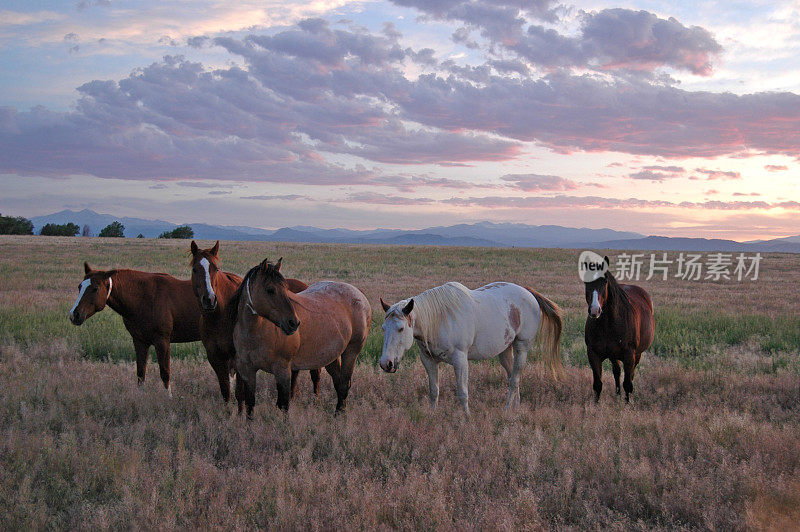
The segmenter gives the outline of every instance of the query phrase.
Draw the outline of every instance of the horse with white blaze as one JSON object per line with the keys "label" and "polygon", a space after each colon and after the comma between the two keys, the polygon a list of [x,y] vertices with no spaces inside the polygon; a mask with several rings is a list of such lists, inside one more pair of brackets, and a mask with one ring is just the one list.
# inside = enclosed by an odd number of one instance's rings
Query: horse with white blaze
{"label": "horse with white blaze", "polygon": [[416,341],[420,349],[420,358],[428,374],[430,405],[435,409],[439,396],[438,375],[439,362],[446,362],[454,367],[459,400],[465,413],[469,415],[468,396],[468,379],[469,361],[498,357],[508,376],[508,395],[506,407],[519,405],[519,379],[530,349],[537,344],[555,379],[564,368],[559,349],[559,341],[563,325],[559,306],[533,289],[506,282],[497,282],[472,290],[457,282],[449,282],[389,306],[381,298],[381,303],[386,314],[383,326],[384,338],[380,367],[387,372],[394,373],[403,355]]}

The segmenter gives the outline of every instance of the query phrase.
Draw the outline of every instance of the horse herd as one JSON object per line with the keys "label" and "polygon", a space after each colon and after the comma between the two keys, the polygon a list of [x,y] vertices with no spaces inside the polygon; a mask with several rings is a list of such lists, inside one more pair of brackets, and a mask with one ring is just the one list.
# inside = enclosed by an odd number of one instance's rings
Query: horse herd
{"label": "horse herd", "polygon": [[[150,345],[156,349],[161,379],[170,397],[170,344],[201,340],[225,401],[230,401],[232,386],[240,414],[245,404],[248,418],[252,419],[258,369],[274,374],[278,407],[286,411],[293,396],[299,371],[309,370],[316,396],[321,367],[330,374],[337,394],[336,413],[344,410],[356,361],[369,335],[372,313],[369,301],[357,288],[344,282],[322,281],[309,285],[299,280],[286,278],[280,273],[282,259],[273,264],[265,259],[242,278],[220,269],[219,242],[207,250],[191,242],[191,280],[180,280],[164,273],[150,273],[127,269],[97,270],[84,263],[85,275],[68,318],[77,326],[107,305],[120,314],[133,340],[136,355],[138,384],[144,383]],[[442,361],[454,367],[459,402],[468,415],[468,361],[497,357],[509,377],[506,407],[519,405],[519,378],[530,350],[536,345],[555,378],[564,369],[558,345],[563,327],[560,307],[535,290],[506,282],[495,282],[472,291],[458,282],[450,282],[390,305],[379,299],[385,314],[380,368],[393,374],[405,352],[416,342],[428,376],[430,405],[435,409],[439,393],[438,367]],[[602,391],[602,361],[610,357],[618,396],[622,366],[625,372],[623,387],[629,400],[635,368],[642,354],[652,343],[654,331],[653,308],[649,295],[638,286],[619,284],[609,272],[584,285],[588,312],[585,331],[588,358],[593,372],[595,401]]]}

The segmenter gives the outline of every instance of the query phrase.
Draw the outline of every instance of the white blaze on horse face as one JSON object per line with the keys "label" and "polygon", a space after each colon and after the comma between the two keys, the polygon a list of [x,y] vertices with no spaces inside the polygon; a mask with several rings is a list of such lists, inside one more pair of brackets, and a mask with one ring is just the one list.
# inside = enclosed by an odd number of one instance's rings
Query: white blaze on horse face
{"label": "white blaze on horse face", "polygon": [[396,371],[399,362],[405,352],[412,347],[414,338],[413,335],[413,327],[409,325],[408,321],[394,314],[388,317],[382,326],[384,335],[382,354],[379,362],[381,367],[385,371]]}
{"label": "white blaze on horse face", "polygon": [[211,282],[210,277],[210,263],[206,258],[202,258],[200,263],[204,269],[205,275],[206,287],[209,298],[216,298]]}
{"label": "white blaze on horse face", "polygon": [[70,310],[69,315],[72,316],[75,310],[79,304],[86,290],[91,284],[91,279],[86,279],[80,284],[79,293],[72,309]]}
{"label": "white blaze on horse face", "polygon": [[590,311],[591,315],[596,317],[600,315],[601,307],[599,301],[598,291],[594,290],[592,295],[592,299],[590,307]]}

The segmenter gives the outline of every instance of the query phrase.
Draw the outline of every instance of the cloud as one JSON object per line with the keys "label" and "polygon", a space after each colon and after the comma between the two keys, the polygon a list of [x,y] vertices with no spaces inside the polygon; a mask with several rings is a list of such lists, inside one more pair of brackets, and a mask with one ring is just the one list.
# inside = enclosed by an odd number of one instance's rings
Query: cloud
{"label": "cloud", "polygon": [[707,176],[707,180],[715,180],[719,179],[728,180],[737,180],[742,178],[740,172],[730,171],[713,170],[700,168],[695,168],[696,172],[703,174]]}
{"label": "cloud", "polygon": [[582,13],[579,34],[574,36],[562,34],[550,27],[542,25],[540,21],[554,22],[558,20],[558,12],[553,1],[520,2],[516,0],[499,0],[491,2],[479,2],[468,0],[429,1],[425,0],[392,0],[395,4],[416,8],[433,18],[459,22],[467,25],[457,29],[452,36],[453,41],[475,49],[479,45],[471,36],[471,29],[477,29],[492,46],[512,51],[521,58],[544,67],[573,67],[609,70],[650,71],[660,67],[670,67],[705,76],[711,75],[713,59],[722,52],[722,48],[707,30],[698,26],[687,27],[674,18],[664,19],[650,12],[616,8]]}
{"label": "cloud", "polygon": [[[362,28],[334,29],[323,19],[310,19],[276,33],[217,38],[210,41],[235,56],[229,67],[211,69],[174,55],[137,70],[121,80],[93,80],[78,87],[80,97],[71,111],[58,113],[39,106],[28,111],[0,107],[0,172],[48,176],[79,174],[125,179],[235,180],[310,185],[381,185],[411,191],[415,186],[460,187],[462,183],[396,179],[379,165],[431,165],[458,166],[482,161],[499,162],[519,157],[528,141],[566,154],[575,151],[611,151],[678,158],[715,156],[757,152],[795,154],[800,150],[800,96],[791,93],[725,94],[687,91],[642,77],[554,70],[544,75],[514,66],[520,61],[487,55],[484,64],[468,67],[443,60],[439,71],[408,77],[409,66],[427,67],[436,55],[400,46],[397,28],[387,26],[380,34]],[[553,16],[552,3],[503,0],[493,4],[445,0],[429,3],[406,1],[432,15],[475,24],[491,36],[505,23],[524,29],[528,17],[540,20]],[[604,18],[590,13],[583,29],[632,21],[656,31],[663,19],[620,13]],[[685,34],[670,21],[658,43]],[[665,179],[670,167],[652,168],[647,178]]]}
{"label": "cloud", "polygon": [[669,179],[679,177],[678,173],[670,172],[657,172],[650,170],[641,170],[641,171],[632,173],[627,176],[632,179],[639,180],[662,181],[665,179]]}
{"label": "cloud", "polygon": [[510,174],[500,177],[501,180],[511,183],[511,187],[527,192],[544,191],[566,191],[578,188],[578,184],[573,181],[556,176],[550,175],[526,174]]}
{"label": "cloud", "polygon": [[642,169],[644,170],[657,171],[676,174],[681,174],[685,172],[685,167],[677,166],[648,165],[650,166],[643,166]]}
{"label": "cloud", "polygon": [[663,200],[650,200],[634,198],[606,198],[594,196],[586,196],[582,197],[563,195],[558,196],[538,197],[493,196],[483,197],[451,198],[441,202],[452,205],[463,207],[477,207],[491,209],[501,208],[528,209],[552,208],[559,209],[659,209],[675,208],[686,209],[706,209],[731,211],[742,210],[757,210],[779,208],[794,211],[800,211],[800,202],[794,201],[773,202],[757,201],[727,201],[681,202],[677,203]]}
{"label": "cloud", "polygon": [[437,201],[426,197],[408,197],[382,194],[373,192],[360,192],[347,195],[346,202],[388,205],[408,205],[406,206],[431,204]]}
{"label": "cloud", "polygon": [[313,200],[308,196],[304,195],[292,194],[286,194],[284,195],[261,195],[241,196],[240,199],[254,200],[271,201],[279,200],[283,201],[306,200]]}
{"label": "cloud", "polygon": [[228,190],[213,190],[208,192],[209,195],[227,195],[232,194],[232,191]]}
{"label": "cloud", "polygon": [[772,172],[786,171],[789,168],[785,165],[765,165],[764,167],[767,171]]}

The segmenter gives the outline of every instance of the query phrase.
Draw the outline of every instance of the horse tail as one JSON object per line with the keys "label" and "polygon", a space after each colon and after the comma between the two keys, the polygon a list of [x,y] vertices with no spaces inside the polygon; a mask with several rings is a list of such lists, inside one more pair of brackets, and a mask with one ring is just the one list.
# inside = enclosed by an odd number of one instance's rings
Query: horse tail
{"label": "horse tail", "polygon": [[526,287],[527,290],[533,295],[537,302],[541,311],[542,321],[536,339],[538,347],[544,358],[545,364],[551,372],[556,381],[563,375],[564,368],[560,350],[560,339],[563,328],[563,321],[560,309],[558,305],[533,289]]}

